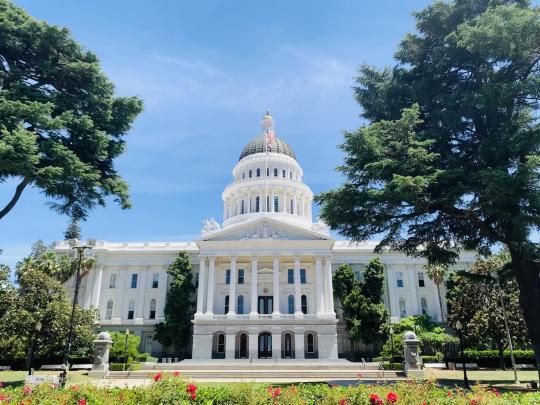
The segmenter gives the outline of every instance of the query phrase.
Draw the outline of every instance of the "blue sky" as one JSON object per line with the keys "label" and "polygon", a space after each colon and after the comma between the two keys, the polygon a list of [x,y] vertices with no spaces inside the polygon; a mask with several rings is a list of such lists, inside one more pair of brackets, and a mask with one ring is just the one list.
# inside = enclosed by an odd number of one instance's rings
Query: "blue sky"
{"label": "blue sky", "polygon": [[[352,96],[353,79],[360,64],[366,63],[380,67],[393,64],[393,53],[404,34],[414,29],[412,13],[428,4],[428,0],[300,1],[149,1],[15,0],[17,4],[39,19],[70,29],[75,39],[98,56],[107,75],[115,84],[119,95],[137,95],[145,100],[145,108],[127,137],[127,151],[117,162],[118,171],[130,184],[133,209],[123,211],[112,202],[105,208],[97,208],[82,225],[83,237],[119,241],[193,240],[199,235],[202,220],[210,216],[222,221],[221,192],[231,180],[231,172],[244,145],[260,131],[259,122],[265,110],[270,110],[276,122],[276,133],[291,145],[305,173],[304,180],[316,193],[337,186],[341,180],[334,168],[341,163],[342,153],[335,148],[342,140],[341,131],[360,126],[359,108]],[[27,254],[33,241],[41,239],[48,243],[62,238],[68,219],[49,210],[44,196],[37,190],[26,190],[16,206],[2,221],[0,228],[0,248],[4,250],[1,261],[11,265]],[[4,205],[13,192],[14,183],[0,184],[0,204]]]}

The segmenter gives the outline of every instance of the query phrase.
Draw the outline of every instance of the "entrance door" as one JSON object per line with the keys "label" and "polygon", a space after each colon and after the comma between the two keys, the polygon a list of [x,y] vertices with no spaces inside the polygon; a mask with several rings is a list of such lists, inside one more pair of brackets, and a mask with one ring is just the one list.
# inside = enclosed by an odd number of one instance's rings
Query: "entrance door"
{"label": "entrance door", "polygon": [[248,356],[247,352],[248,354],[247,345],[248,347],[247,340],[247,335],[245,334],[241,334],[240,336],[239,353],[239,357],[242,358],[247,358]]}
{"label": "entrance door", "polygon": [[287,358],[292,358],[292,339],[291,334],[287,333],[286,335],[285,333],[284,346],[284,357]]}
{"label": "entrance door", "polygon": [[263,333],[259,335],[258,353],[258,357],[261,358],[272,358],[272,337],[270,333]]}
{"label": "entrance door", "polygon": [[271,296],[259,296],[258,299],[258,313],[261,314],[272,314],[273,310],[273,297]]}

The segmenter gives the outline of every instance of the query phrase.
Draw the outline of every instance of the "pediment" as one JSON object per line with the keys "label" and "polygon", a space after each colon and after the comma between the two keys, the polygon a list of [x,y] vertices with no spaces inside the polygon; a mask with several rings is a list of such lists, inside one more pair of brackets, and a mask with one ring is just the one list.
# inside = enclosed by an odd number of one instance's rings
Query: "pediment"
{"label": "pediment", "polygon": [[247,241],[270,240],[287,240],[291,241],[322,240],[329,240],[331,239],[327,234],[293,224],[286,223],[275,219],[264,218],[230,226],[220,230],[203,236],[200,240],[207,241]]}

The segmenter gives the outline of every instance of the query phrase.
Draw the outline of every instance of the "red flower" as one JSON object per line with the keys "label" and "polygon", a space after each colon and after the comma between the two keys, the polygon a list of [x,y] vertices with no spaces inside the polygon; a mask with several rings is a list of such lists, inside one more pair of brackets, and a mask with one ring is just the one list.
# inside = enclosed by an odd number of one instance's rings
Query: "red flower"
{"label": "red flower", "polygon": [[499,397],[501,395],[499,391],[498,392],[497,388],[493,388],[492,391],[496,396],[497,397]]}
{"label": "red flower", "polygon": [[193,384],[188,384],[186,388],[186,391],[192,394],[192,395],[196,393],[197,387]]}
{"label": "red flower", "polygon": [[81,399],[78,401],[78,405],[87,405],[87,403],[86,399]]}
{"label": "red flower", "polygon": [[197,393],[193,392],[191,394],[191,400],[194,400],[192,401],[196,400],[196,394]]}
{"label": "red flower", "polygon": [[180,374],[180,372],[178,371],[176,371],[173,373],[174,377],[178,377]]}
{"label": "red flower", "polygon": [[425,401],[420,405],[427,405],[427,402]]}
{"label": "red flower", "polygon": [[8,399],[8,397],[0,394],[0,401],[3,401]]}
{"label": "red flower", "polygon": [[393,403],[397,402],[398,398],[397,394],[393,392],[389,392],[386,397],[387,401],[391,403]]}
{"label": "red flower", "polygon": [[478,405],[479,403],[479,401],[475,399],[471,399],[470,401],[470,405]]}
{"label": "red flower", "polygon": [[272,387],[268,387],[267,392],[272,396],[270,397],[275,398],[281,395],[281,389],[279,388],[273,389]]}
{"label": "red flower", "polygon": [[3,388],[4,387],[4,383],[2,382],[0,382],[0,388]]}
{"label": "red flower", "polygon": [[372,393],[371,395],[370,393],[370,403],[373,405],[382,405],[383,403],[382,399],[376,394]]}
{"label": "red flower", "polygon": [[23,391],[23,392],[25,395],[29,395],[32,391],[32,388],[28,386],[24,386]]}
{"label": "red flower", "polygon": [[453,393],[452,395],[452,391],[448,391],[447,394],[448,397],[452,397]]}
{"label": "red flower", "polygon": [[349,401],[348,403],[348,399],[344,398],[345,399],[341,399],[339,402],[339,405],[348,405]]}
{"label": "red flower", "polygon": [[161,373],[163,372],[158,372],[158,373],[154,375],[153,380],[156,382],[162,379],[163,374]]}

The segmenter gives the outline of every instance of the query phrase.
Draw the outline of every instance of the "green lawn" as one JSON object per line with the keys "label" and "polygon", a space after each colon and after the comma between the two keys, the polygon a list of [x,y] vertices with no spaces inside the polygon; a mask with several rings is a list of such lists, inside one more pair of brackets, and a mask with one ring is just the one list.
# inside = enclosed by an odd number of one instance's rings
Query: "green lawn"
{"label": "green lawn", "polygon": [[[25,379],[27,375],[27,371],[0,371],[0,381],[6,385],[16,386],[23,385]],[[85,374],[88,372],[82,371],[70,371],[68,374],[68,382],[75,382],[79,383],[86,382],[90,382],[92,379]],[[52,371],[36,371],[35,374],[40,375],[58,375],[60,372]]]}

